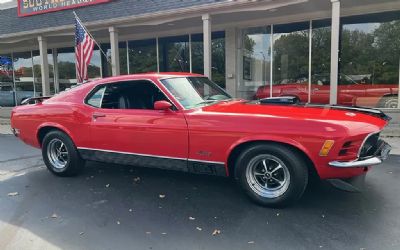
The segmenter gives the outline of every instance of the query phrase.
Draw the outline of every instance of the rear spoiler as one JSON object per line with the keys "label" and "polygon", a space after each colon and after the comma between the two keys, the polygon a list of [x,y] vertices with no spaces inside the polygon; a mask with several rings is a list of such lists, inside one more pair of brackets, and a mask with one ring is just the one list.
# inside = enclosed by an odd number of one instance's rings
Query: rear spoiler
{"label": "rear spoiler", "polygon": [[45,96],[41,97],[34,97],[28,98],[22,101],[21,104],[21,105],[32,104],[40,103],[52,97],[53,96]]}
{"label": "rear spoiler", "polygon": [[351,106],[331,105],[327,105],[311,104],[307,104],[304,106],[308,107],[325,108],[327,108],[341,110],[351,111],[356,112],[362,113],[381,118],[382,119],[388,121],[390,121],[392,118],[380,110],[372,108],[368,108],[355,106]]}

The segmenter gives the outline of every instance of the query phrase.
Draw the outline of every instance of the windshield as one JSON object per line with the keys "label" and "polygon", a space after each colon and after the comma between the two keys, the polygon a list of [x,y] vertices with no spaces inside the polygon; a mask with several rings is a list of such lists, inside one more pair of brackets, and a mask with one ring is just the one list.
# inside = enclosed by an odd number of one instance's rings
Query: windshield
{"label": "windshield", "polygon": [[231,96],[224,91],[224,90],[214,83],[205,77],[179,77],[166,79],[161,80],[162,83],[170,92],[180,103],[185,109],[189,109],[203,106],[207,105],[223,100],[231,99]]}

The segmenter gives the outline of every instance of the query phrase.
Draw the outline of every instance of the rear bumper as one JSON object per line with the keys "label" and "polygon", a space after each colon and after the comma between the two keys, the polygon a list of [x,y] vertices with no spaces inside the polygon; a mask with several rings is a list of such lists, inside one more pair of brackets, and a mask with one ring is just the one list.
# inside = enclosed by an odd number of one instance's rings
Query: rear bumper
{"label": "rear bumper", "polygon": [[391,147],[388,143],[384,142],[383,141],[381,146],[374,156],[371,157],[366,159],[359,159],[352,161],[335,161],[329,162],[329,165],[333,167],[342,168],[346,168],[365,167],[369,167],[369,166],[381,164],[384,160],[386,160],[392,148]]}
{"label": "rear bumper", "polygon": [[11,128],[11,132],[15,135],[13,136],[19,137],[20,132],[19,129],[13,128]]}

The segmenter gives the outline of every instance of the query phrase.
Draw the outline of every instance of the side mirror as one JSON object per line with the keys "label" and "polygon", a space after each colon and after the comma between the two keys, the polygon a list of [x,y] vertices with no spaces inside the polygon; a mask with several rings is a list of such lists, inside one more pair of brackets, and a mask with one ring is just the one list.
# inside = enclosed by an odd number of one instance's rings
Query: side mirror
{"label": "side mirror", "polygon": [[154,109],[157,110],[168,110],[172,108],[172,104],[170,102],[166,101],[156,101],[154,104]]}

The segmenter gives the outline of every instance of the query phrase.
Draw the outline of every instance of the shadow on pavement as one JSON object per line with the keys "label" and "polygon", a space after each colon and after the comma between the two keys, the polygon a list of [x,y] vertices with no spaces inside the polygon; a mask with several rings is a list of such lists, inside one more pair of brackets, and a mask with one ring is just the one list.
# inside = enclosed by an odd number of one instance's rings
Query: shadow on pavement
{"label": "shadow on pavement", "polygon": [[[0,250],[6,247],[18,249],[24,248],[35,249],[54,248],[73,249],[270,249],[399,249],[400,219],[398,215],[400,188],[397,181],[400,173],[399,164],[399,157],[392,156],[384,167],[374,169],[367,179],[367,190],[363,193],[347,193],[335,189],[325,182],[315,184],[307,190],[303,198],[295,206],[284,209],[271,209],[258,206],[249,201],[230,179],[195,175],[157,170],[101,164],[92,162],[88,163],[82,175],[72,178],[61,178],[53,176],[43,167],[0,182]],[[20,194],[12,197],[6,195],[12,191]],[[221,234],[212,236],[214,229],[220,230]]]}

